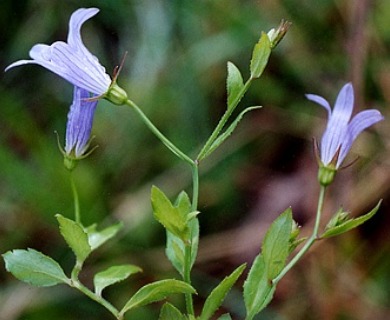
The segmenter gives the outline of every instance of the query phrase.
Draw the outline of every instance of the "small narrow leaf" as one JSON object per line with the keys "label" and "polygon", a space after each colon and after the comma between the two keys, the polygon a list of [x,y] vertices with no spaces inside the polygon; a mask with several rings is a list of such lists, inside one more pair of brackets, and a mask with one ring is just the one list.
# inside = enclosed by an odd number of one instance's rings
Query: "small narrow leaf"
{"label": "small narrow leaf", "polygon": [[11,273],[20,280],[35,286],[53,286],[60,283],[68,284],[69,280],[60,266],[55,260],[35,250],[31,249],[26,250],[16,249],[18,250],[9,251],[2,255],[5,261],[6,270]]}
{"label": "small narrow leaf", "polygon": [[162,308],[159,316],[159,320],[186,320],[186,318],[176,307],[171,304],[167,302],[167,303],[164,304]]}
{"label": "small narrow leaf", "polygon": [[239,101],[241,100],[242,96],[241,92],[244,86],[243,79],[241,74],[239,70],[233,63],[229,62],[227,66],[228,68],[227,84],[228,104],[228,109],[230,109],[236,107]]}
{"label": "small narrow leaf", "polygon": [[338,225],[337,225],[326,230],[321,236],[321,238],[327,238],[339,235],[357,227],[373,217],[378,210],[382,201],[381,199],[378,203],[371,211],[364,215],[357,218],[347,220]]}
{"label": "small narrow leaf", "polygon": [[131,275],[142,271],[142,269],[137,266],[133,265],[121,265],[119,266],[113,266],[109,268],[104,271],[100,272],[95,275],[93,280],[95,289],[95,293],[100,296],[103,289],[113,284],[117,283],[126,279]]}
{"label": "small narrow leaf", "polygon": [[120,313],[122,315],[129,310],[149,304],[153,302],[159,301],[164,299],[168,296],[172,294],[192,294],[196,293],[193,287],[186,283],[182,281],[171,279],[154,282],[146,285],[137,291],[128,302],[124,306]]}
{"label": "small narrow leaf", "polygon": [[290,243],[290,239],[293,221],[291,208],[288,208],[272,223],[265,236],[263,241],[262,248],[262,252],[266,266],[268,280],[274,279],[281,271],[285,267],[286,260],[289,254]]}
{"label": "small narrow leaf", "polygon": [[223,133],[219,135],[219,136],[213,143],[207,151],[204,157],[206,157],[209,155],[227,139],[233,132],[245,114],[250,111],[255,110],[262,108],[261,106],[253,106],[247,108],[240,113],[237,117]]}
{"label": "small narrow leaf", "polygon": [[187,217],[186,214],[190,213],[188,211],[185,215],[178,207],[173,206],[171,202],[161,190],[153,185],[151,193],[151,200],[155,219],[159,222],[168,230],[172,233],[181,238],[185,240],[188,236]]}
{"label": "small narrow leaf", "polygon": [[67,243],[74,253],[79,263],[83,263],[88,256],[92,250],[89,244],[88,239],[88,234],[84,231],[82,226],[78,223],[74,221],[64,217],[58,213],[56,216],[60,226],[60,231],[63,237]]}
{"label": "small narrow leaf", "polygon": [[119,223],[115,224],[108,227],[100,231],[96,230],[96,224],[94,224],[90,226],[86,229],[86,231],[88,235],[88,241],[90,246],[93,251],[115,236],[118,232],[123,226],[123,223]]}
{"label": "small narrow leaf", "polygon": [[268,271],[262,254],[259,254],[256,258],[251,268],[247,278],[244,284],[244,299],[247,315],[246,319],[250,320],[251,319],[268,305],[272,298],[275,288],[271,281],[269,281],[267,275]]}
{"label": "small narrow leaf", "polygon": [[259,41],[255,46],[252,55],[250,66],[251,77],[252,79],[259,78],[264,70],[265,66],[267,65],[268,61],[271,51],[271,44],[268,36],[264,33],[263,32]]}
{"label": "small narrow leaf", "polygon": [[[168,258],[177,271],[184,277],[184,267],[185,245],[183,240],[167,230],[167,235],[166,254]],[[191,243],[191,268],[196,260],[199,240],[199,223],[197,217],[188,223],[190,231]]]}
{"label": "small narrow leaf", "polygon": [[199,318],[199,320],[209,320],[221,305],[224,299],[231,288],[237,280],[242,273],[246,266],[246,264],[244,264],[239,267],[230,275],[225,278],[211,293],[206,300],[203,309]]}

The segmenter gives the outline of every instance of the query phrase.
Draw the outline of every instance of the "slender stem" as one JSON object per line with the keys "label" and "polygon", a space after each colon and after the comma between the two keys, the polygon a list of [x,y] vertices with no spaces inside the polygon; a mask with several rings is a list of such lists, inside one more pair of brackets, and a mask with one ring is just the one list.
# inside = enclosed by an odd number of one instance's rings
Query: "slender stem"
{"label": "slender stem", "polygon": [[127,105],[131,107],[136,111],[143,121],[147,126],[155,135],[158,139],[160,139],[165,146],[177,156],[181,159],[190,164],[193,165],[193,160],[190,158],[170,141],[170,140],[163,135],[147,117],[139,107],[132,101],[128,99],[126,102]]}
{"label": "slender stem", "polygon": [[74,203],[74,207],[75,221],[80,224],[81,224],[80,208],[79,199],[79,198],[75,182],[73,176],[72,172],[70,172],[70,179],[71,187],[73,195]]}
{"label": "slender stem", "polygon": [[[193,255],[192,257],[193,251],[192,252],[193,244],[193,235],[191,233],[190,238],[188,243],[184,243],[185,247],[184,268],[183,280],[191,286],[191,274]],[[198,161],[196,160],[193,162],[192,169],[193,191],[191,209],[193,212],[197,210],[199,190],[199,180],[198,165]],[[186,305],[187,313],[194,316],[194,310],[193,303],[192,294],[185,294]]]}
{"label": "slender stem", "polygon": [[249,78],[246,82],[242,88],[240,92],[236,97],[236,98],[228,108],[224,114],[221,118],[219,122],[209,138],[199,153],[197,157],[198,161],[202,160],[205,156],[207,156],[208,151],[216,139],[217,139],[220,132],[223,128],[229,118],[246,92],[249,88],[253,80],[252,78]]}
{"label": "slender stem", "polygon": [[315,223],[312,234],[301,249],[287,265],[275,279],[273,279],[272,284],[275,286],[286,274],[301,258],[309,249],[318,238],[318,233],[320,222],[323,205],[324,201],[324,197],[326,188],[325,186],[321,186],[319,197]]}
{"label": "slender stem", "polygon": [[114,315],[116,319],[120,320],[123,319],[119,312],[113,305],[103,298],[90,290],[86,287],[77,279],[72,279],[72,286],[80,291],[91,299],[95,301],[104,307]]}
{"label": "slender stem", "polygon": [[199,188],[199,173],[198,166],[199,164],[197,160],[196,159],[193,163],[192,170],[192,175],[193,189],[192,194],[193,192],[192,199],[192,205],[191,210],[196,212],[198,204]]}

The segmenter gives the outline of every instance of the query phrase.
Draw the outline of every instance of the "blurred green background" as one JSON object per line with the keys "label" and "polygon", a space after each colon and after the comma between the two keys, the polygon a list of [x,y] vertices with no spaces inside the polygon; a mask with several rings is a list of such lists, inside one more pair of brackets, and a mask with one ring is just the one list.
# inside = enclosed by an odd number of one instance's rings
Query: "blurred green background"
{"label": "blurred green background", "polygon": [[[191,1],[169,0],[66,1],[40,0],[0,0],[0,69],[17,60],[28,58],[28,51],[36,43],[49,43],[66,39],[69,16],[79,7],[99,7],[101,12],[83,26],[82,35],[87,47],[97,56],[110,74],[128,50],[128,56],[118,82],[162,131],[187,154],[196,155],[226,108],[226,62],[233,61],[247,78],[252,48],[262,32],[277,26],[283,17],[293,23],[285,39],[274,51],[262,78],[254,83],[238,109],[261,104],[264,108],[247,115],[231,138],[216,152],[201,164],[200,201],[201,241],[198,261],[193,272],[193,282],[199,293],[195,301],[198,309],[215,284],[242,262],[250,263],[258,252],[264,232],[275,217],[290,205],[305,236],[311,231],[317,199],[316,163],[312,150],[311,137],[320,137],[326,123],[326,114],[322,108],[306,100],[303,94],[314,93],[326,97],[332,104],[341,86],[348,81],[353,81],[356,94],[356,109],[377,108],[389,119],[390,83],[390,1],[371,0],[266,0],[262,1],[216,0]],[[316,244],[302,262],[280,283],[273,302],[258,319],[390,319],[390,312],[389,151],[389,127],[386,120],[363,134],[354,145],[348,160],[359,159],[352,167],[341,171],[328,194],[324,214],[324,222],[342,205],[354,215],[365,213],[382,197],[383,205],[373,220],[353,232]],[[191,191],[189,168],[181,163],[150,133],[132,110],[100,101],[96,115],[93,132],[98,149],[78,166],[75,174],[81,197],[82,220],[87,225],[97,221],[102,227],[121,219],[126,225],[117,240],[111,241],[88,259],[81,279],[88,285],[94,273],[114,263],[133,263],[143,267],[143,274],[107,289],[104,295],[118,307],[142,284],[166,277],[178,277],[164,256],[164,230],[152,218],[149,196],[151,185],[156,184],[173,198],[183,189]],[[60,236],[54,214],[59,213],[73,218],[73,205],[68,175],[62,164],[62,155],[58,152],[55,130],[63,141],[67,114],[72,95],[72,86],[54,74],[34,65],[16,68],[2,75],[0,85],[0,253],[17,248],[34,248],[56,258],[68,273],[73,265],[73,256]],[[35,288],[20,282],[6,272],[3,262],[0,266],[0,319],[112,319],[104,309],[67,287]],[[240,293],[242,281],[226,299],[222,312],[230,312],[234,319],[241,319],[244,311]],[[160,305],[156,304],[128,314],[126,319],[156,319]],[[181,296],[173,300],[182,305]]]}

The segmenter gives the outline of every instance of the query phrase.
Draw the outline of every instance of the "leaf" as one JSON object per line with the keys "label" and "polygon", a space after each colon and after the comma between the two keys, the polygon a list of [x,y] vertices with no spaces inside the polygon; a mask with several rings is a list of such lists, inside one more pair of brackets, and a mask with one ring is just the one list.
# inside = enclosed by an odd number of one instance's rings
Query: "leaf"
{"label": "leaf", "polygon": [[207,298],[203,307],[199,320],[207,320],[211,318],[216,311],[221,305],[226,295],[242,273],[246,266],[246,264],[244,264],[239,267],[230,275],[225,278],[211,293]]}
{"label": "leaf", "polygon": [[151,193],[151,199],[154,215],[157,221],[161,223],[165,228],[183,240],[188,239],[189,234],[189,230],[187,224],[187,216],[190,212],[185,212],[182,210],[185,203],[181,203],[180,201],[186,201],[184,200],[179,200],[178,206],[173,206],[171,202],[161,190],[153,185]]}
{"label": "leaf", "polygon": [[[168,258],[177,271],[184,277],[184,268],[185,246],[183,240],[167,230],[167,237],[166,254]],[[190,235],[191,239],[191,268],[196,260],[199,240],[199,223],[197,217],[189,222]]]}
{"label": "leaf", "polygon": [[76,256],[77,262],[83,263],[88,256],[92,251],[91,247],[88,241],[88,236],[81,225],[74,221],[64,217],[58,213],[56,216],[60,226],[60,231],[63,237]]}
{"label": "leaf", "polygon": [[321,236],[321,238],[327,238],[339,235],[357,227],[373,217],[378,210],[382,201],[381,199],[378,203],[371,211],[364,215],[357,218],[347,220],[338,225],[332,227],[326,230]]}
{"label": "leaf", "polygon": [[158,319],[161,320],[186,320],[186,318],[176,307],[171,304],[167,302],[167,303],[164,304],[162,308]]}
{"label": "leaf", "polygon": [[232,320],[231,316],[228,314],[224,314],[220,316],[217,320]]}
{"label": "leaf", "polygon": [[269,57],[271,52],[271,44],[268,36],[264,33],[262,33],[262,34],[259,41],[255,46],[252,55],[250,66],[251,77],[252,79],[259,78],[264,70],[264,69],[268,62]]}
{"label": "leaf", "polygon": [[275,286],[268,279],[267,273],[268,273],[266,264],[265,263],[263,255],[259,254],[256,258],[250,270],[247,278],[244,284],[244,299],[247,315],[245,319],[249,320],[251,319],[268,305],[272,298],[275,290]]}
{"label": "leaf", "polygon": [[228,109],[230,109],[236,107],[238,103],[241,99],[243,94],[240,95],[244,86],[243,79],[241,74],[239,70],[232,62],[228,62],[227,66],[228,70],[227,83],[228,107]]}
{"label": "leaf", "polygon": [[142,271],[142,269],[137,266],[128,264],[128,265],[113,266],[103,271],[96,274],[93,281],[94,282],[95,292],[97,295],[101,296],[102,290],[108,286],[117,283],[126,279],[131,275]]}
{"label": "leaf", "polygon": [[246,113],[250,111],[262,108],[261,106],[253,106],[247,108],[240,113],[237,117],[230,125],[226,130],[225,132],[219,135],[219,136],[213,143],[209,148],[204,156],[205,158],[209,155],[218,147],[230,136],[237,126],[238,124]]}
{"label": "leaf", "polygon": [[85,229],[88,235],[88,241],[91,248],[93,250],[97,249],[99,247],[110,239],[114,237],[123,226],[122,222],[115,224],[104,229],[100,231],[96,231],[96,224],[94,224]]}
{"label": "leaf", "polygon": [[125,305],[120,312],[121,316],[122,315],[129,310],[149,304],[153,302],[159,301],[165,299],[168,295],[181,293],[186,294],[192,294],[196,293],[194,288],[188,284],[180,280],[168,279],[154,282],[146,285],[137,291]]}
{"label": "leaf", "polygon": [[45,255],[40,252],[33,249],[24,250],[20,249],[15,249],[17,250],[9,251],[2,255],[5,261],[6,269],[7,271],[12,273],[16,278],[35,286],[52,286],[61,283],[69,284],[69,280],[66,276],[60,265],[50,257]]}
{"label": "leaf", "polygon": [[262,248],[262,252],[266,266],[268,280],[274,279],[281,271],[285,267],[286,260],[289,254],[290,243],[290,239],[293,221],[291,208],[288,208],[272,223],[265,236],[263,241]]}

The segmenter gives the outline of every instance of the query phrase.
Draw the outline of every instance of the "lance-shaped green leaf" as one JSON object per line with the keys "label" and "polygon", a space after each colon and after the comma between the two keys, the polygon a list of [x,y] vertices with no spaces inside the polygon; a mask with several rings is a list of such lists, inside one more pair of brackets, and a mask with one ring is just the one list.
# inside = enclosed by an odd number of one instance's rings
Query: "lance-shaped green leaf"
{"label": "lance-shaped green leaf", "polygon": [[357,218],[350,219],[345,221],[345,217],[343,218],[341,223],[337,225],[337,223],[326,230],[325,231],[321,236],[321,238],[327,238],[339,235],[357,227],[373,217],[378,210],[382,201],[381,199],[376,206],[369,212],[368,213]]}
{"label": "lance-shaped green leaf", "polygon": [[272,283],[268,278],[268,273],[267,266],[261,253],[256,258],[251,268],[247,278],[244,284],[244,299],[246,310],[247,315],[245,319],[250,320],[268,305],[272,298],[276,287]]}
{"label": "lance-shaped green leaf", "polygon": [[232,274],[228,276],[215,288],[213,290],[206,300],[200,316],[199,320],[209,320],[221,305],[227,294],[242,273],[246,266],[246,264],[243,264],[235,270]]}
{"label": "lance-shaped green leaf", "polygon": [[242,89],[244,88],[244,85],[242,76],[239,70],[232,62],[228,62],[227,66],[228,70],[227,82],[228,108],[229,109],[236,107],[243,95]]}
{"label": "lance-shaped green leaf", "polygon": [[285,267],[286,260],[289,254],[290,244],[290,238],[292,229],[292,225],[293,221],[291,208],[288,208],[272,223],[265,236],[263,241],[262,248],[262,252],[266,266],[268,280],[273,280],[281,271]]}
{"label": "lance-shaped green leaf", "polygon": [[[184,265],[185,249],[186,245],[183,240],[167,230],[167,235],[166,254],[168,258],[177,271],[184,277]],[[191,258],[191,268],[196,260],[199,240],[199,222],[197,218],[193,218],[188,224],[190,230],[190,234]]]}
{"label": "lance-shaped green leaf", "polygon": [[123,226],[122,222],[119,223],[115,224],[108,227],[102,230],[98,231],[97,229],[97,225],[95,224],[92,225],[85,229],[88,235],[88,241],[93,251],[109,240],[114,237]]}
{"label": "lance-shaped green leaf", "polygon": [[252,55],[250,66],[251,77],[252,79],[259,78],[263,72],[266,65],[267,65],[268,61],[271,51],[271,44],[268,36],[264,33],[262,33],[262,34],[259,41],[255,46]]}
{"label": "lance-shaped green leaf", "polygon": [[253,106],[247,108],[240,113],[237,117],[223,133],[219,135],[217,139],[216,139],[207,151],[204,156],[205,158],[209,155],[225,141],[233,132],[245,114],[250,111],[262,108],[261,106]]}
{"label": "lance-shaped green leaf", "polygon": [[139,307],[158,301],[165,299],[168,296],[172,294],[192,294],[196,293],[195,289],[190,285],[182,281],[172,279],[168,279],[154,282],[146,285],[137,291],[125,305],[120,312],[120,316],[132,309]]}
{"label": "lance-shaped green leaf", "polygon": [[175,207],[162,191],[153,185],[151,195],[151,199],[154,215],[157,221],[158,221],[169,231],[186,242],[190,236],[188,222],[196,216],[197,212],[193,213],[189,211],[191,211],[191,205],[187,194],[183,192],[179,195]]}
{"label": "lance-shaped green leaf", "polygon": [[62,235],[66,242],[75,254],[78,263],[83,263],[90,253],[91,253],[92,249],[88,241],[88,235],[80,224],[74,221],[64,217],[58,213],[56,216],[60,226],[60,231]]}
{"label": "lance-shaped green leaf", "polygon": [[97,295],[101,296],[102,290],[108,286],[117,283],[126,279],[133,274],[137,273],[143,270],[137,266],[128,264],[128,265],[113,266],[103,271],[96,274],[93,281],[94,282],[95,292]]}
{"label": "lance-shaped green leaf", "polygon": [[35,286],[53,286],[60,283],[69,284],[69,280],[66,276],[60,265],[53,259],[35,250],[31,249],[25,250],[18,249],[11,251],[9,251],[2,255],[5,261],[6,270],[14,275],[18,279]]}
{"label": "lance-shaped green leaf", "polygon": [[159,316],[159,320],[186,320],[186,318],[176,307],[171,304],[167,302],[166,302],[161,309],[160,315]]}

